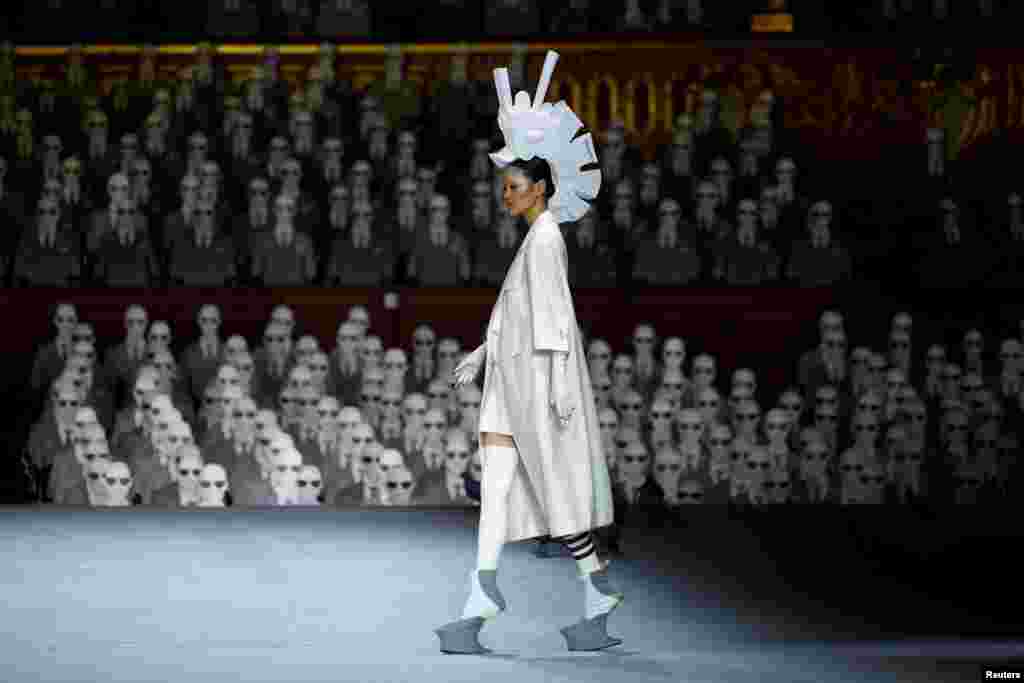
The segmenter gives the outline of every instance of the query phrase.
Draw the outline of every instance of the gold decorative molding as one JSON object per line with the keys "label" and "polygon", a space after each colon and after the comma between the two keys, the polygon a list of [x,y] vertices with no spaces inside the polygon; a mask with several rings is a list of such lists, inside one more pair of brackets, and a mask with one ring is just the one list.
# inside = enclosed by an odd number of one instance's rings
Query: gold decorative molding
{"label": "gold decorative molding", "polygon": [[[912,78],[907,74],[891,78],[880,75],[884,68],[904,63],[895,48],[829,49],[752,42],[745,46],[724,46],[695,42],[637,42],[536,43],[414,44],[402,46],[406,77],[422,95],[449,76],[453,56],[466,55],[468,77],[489,86],[494,68],[508,66],[518,51],[524,50],[527,79],[535,78],[548,48],[563,54],[551,91],[552,98],[565,99],[597,137],[613,120],[623,123],[630,141],[649,152],[670,140],[679,114],[696,114],[704,89],[711,81],[740,128],[751,121],[751,112],[762,95],[770,92],[783,107],[786,127],[816,129],[815,137],[825,142],[836,156],[867,154],[872,142],[859,134],[899,96],[891,81]],[[1024,60],[1017,49],[978,50],[978,71],[964,88],[977,94],[976,111],[969,112],[956,136],[968,148],[983,143],[996,130],[1015,130],[1024,127]],[[231,81],[244,81],[261,64],[265,47],[278,49],[282,78],[294,88],[301,87],[311,67],[319,63],[320,45],[268,45],[227,43],[213,48]],[[82,62],[104,94],[113,82],[137,73],[144,46],[81,45]],[[382,78],[388,45],[346,44],[335,46],[338,77],[349,80],[357,91]],[[16,47],[16,75],[22,82],[62,79],[70,46]],[[179,82],[182,69],[195,62],[196,45],[167,45],[154,47],[156,73],[172,83]],[[911,80],[913,94],[910,105],[921,129],[943,122],[933,105],[939,86],[935,81]],[[883,149],[869,151],[882,156]]]}
{"label": "gold decorative molding", "polygon": [[[589,43],[479,43],[464,45],[445,43],[423,43],[402,45],[402,55],[452,55],[460,52],[472,54],[511,55],[518,49],[524,49],[529,54],[544,54],[548,49],[566,53],[593,52],[613,52],[622,49],[622,45],[614,42],[593,42]],[[267,47],[275,47],[281,56],[312,56],[321,54],[319,44],[286,45],[226,43],[214,46],[214,53],[227,56],[260,56]],[[82,46],[82,54],[88,56],[122,56],[141,55],[144,46],[108,45]],[[33,46],[16,48],[16,56],[33,58],[66,56],[72,46]],[[387,56],[389,46],[380,44],[345,44],[336,46],[337,55],[353,54]],[[197,45],[177,45],[157,46],[156,51],[158,55],[192,55],[196,53]],[[653,50],[678,49],[683,46],[677,43],[658,41],[631,43],[628,49]]]}

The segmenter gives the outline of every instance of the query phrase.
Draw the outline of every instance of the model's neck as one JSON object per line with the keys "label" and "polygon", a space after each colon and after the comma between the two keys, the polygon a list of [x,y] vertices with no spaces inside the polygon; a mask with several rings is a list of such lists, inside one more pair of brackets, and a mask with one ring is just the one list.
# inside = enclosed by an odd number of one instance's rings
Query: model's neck
{"label": "model's neck", "polygon": [[541,214],[547,210],[545,203],[541,202],[527,209],[524,215],[529,225],[532,227]]}

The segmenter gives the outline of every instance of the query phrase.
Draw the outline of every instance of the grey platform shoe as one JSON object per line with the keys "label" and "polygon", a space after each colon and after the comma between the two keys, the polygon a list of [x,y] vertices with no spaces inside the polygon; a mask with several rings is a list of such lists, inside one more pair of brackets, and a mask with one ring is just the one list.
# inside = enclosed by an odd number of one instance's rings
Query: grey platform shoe
{"label": "grey platform shoe", "polygon": [[454,621],[433,631],[440,638],[440,649],[443,654],[486,654],[493,651],[484,647],[479,643],[478,635],[487,619],[493,618],[506,609],[506,603],[497,586],[495,570],[480,570],[475,573],[476,581],[486,597],[497,606],[497,610],[485,609],[483,615]]}
{"label": "grey platform shoe", "polygon": [[624,598],[623,594],[612,585],[607,574],[606,566],[582,578],[587,584],[588,601],[594,598],[604,606],[605,611],[590,619],[585,618],[574,625],[560,629],[570,651],[593,651],[605,649],[623,643],[621,639],[611,637],[607,632],[607,619],[611,612],[621,604]]}

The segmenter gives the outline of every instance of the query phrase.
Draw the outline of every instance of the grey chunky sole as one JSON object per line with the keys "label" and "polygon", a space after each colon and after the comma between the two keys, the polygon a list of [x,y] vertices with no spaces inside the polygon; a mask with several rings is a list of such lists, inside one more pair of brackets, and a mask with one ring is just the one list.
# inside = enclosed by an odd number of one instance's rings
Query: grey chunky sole
{"label": "grey chunky sole", "polygon": [[440,638],[440,649],[443,654],[486,654],[492,651],[482,646],[478,639],[478,635],[485,621],[484,617],[473,617],[473,618],[455,621],[439,628],[433,632]]}
{"label": "grey chunky sole", "polygon": [[569,651],[593,651],[605,649],[623,643],[621,639],[611,637],[607,632],[607,619],[610,614],[606,613],[590,619],[584,619],[576,624],[561,629],[560,631],[566,640]]}
{"label": "grey chunky sole", "polygon": [[506,609],[506,602],[497,586],[496,577],[496,570],[478,570],[477,579],[486,596],[498,607],[498,612],[484,616],[479,616],[455,621],[438,628],[433,632],[439,637],[441,652],[447,654],[486,654],[493,651],[482,646],[479,641],[478,636],[487,618],[492,618]]}

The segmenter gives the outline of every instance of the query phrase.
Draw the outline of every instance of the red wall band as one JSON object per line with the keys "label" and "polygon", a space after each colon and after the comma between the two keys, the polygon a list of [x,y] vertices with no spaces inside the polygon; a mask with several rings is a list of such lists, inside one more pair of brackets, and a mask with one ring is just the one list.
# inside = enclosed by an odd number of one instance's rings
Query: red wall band
{"label": "red wall band", "polygon": [[[30,289],[0,291],[0,309],[19,324],[0,337],[0,353],[29,354],[53,334],[50,318],[55,304],[64,300],[77,304],[80,318],[93,324],[99,340],[111,341],[124,335],[124,311],[132,302],[146,305],[151,320],[164,319],[171,323],[177,342],[189,341],[198,333],[195,318],[201,304],[214,303],[221,305],[225,332],[242,334],[254,342],[260,339],[272,307],[280,302],[293,306],[304,331],[318,336],[322,347],[334,348],[337,328],[352,305],[365,305],[370,312],[373,333],[381,336],[385,346],[410,347],[415,326],[424,322],[433,325],[438,335],[456,337],[470,350],[481,342],[498,291],[485,289],[399,289],[399,309],[386,310],[383,290],[297,289],[293,290],[245,289],[211,290],[181,288],[162,290],[64,290]],[[835,299],[832,290],[687,291],[681,290],[649,290],[633,294],[618,290],[579,290],[573,293],[578,320],[593,336],[606,338],[617,352],[627,350],[627,341],[637,323],[652,322],[660,335],[685,337],[690,355],[710,349],[724,369],[765,355],[789,358],[795,346],[814,342],[818,314]],[[777,368],[777,376],[761,378],[767,383],[789,380],[793,369],[786,363]]]}

